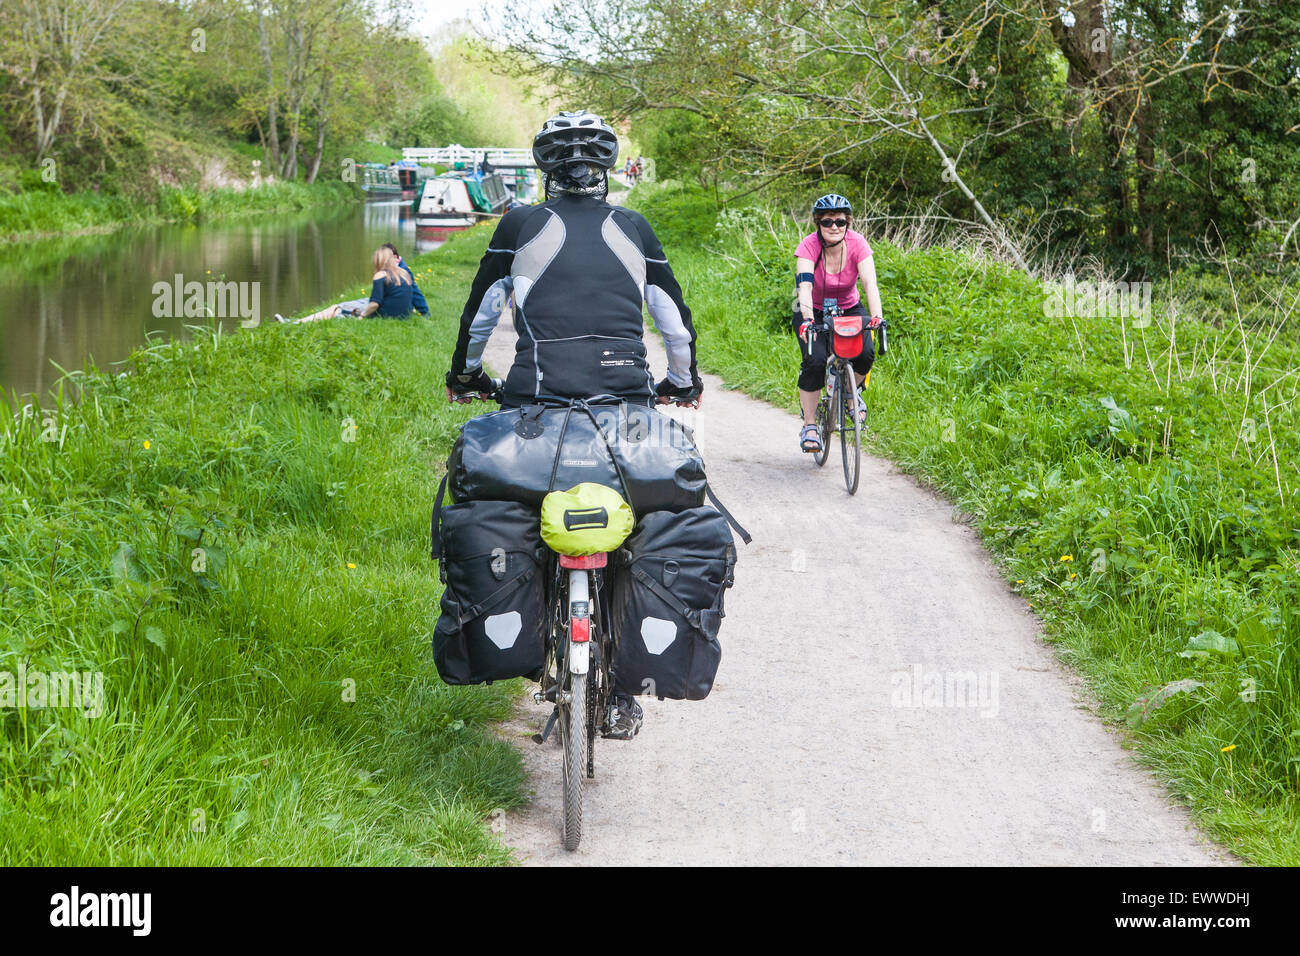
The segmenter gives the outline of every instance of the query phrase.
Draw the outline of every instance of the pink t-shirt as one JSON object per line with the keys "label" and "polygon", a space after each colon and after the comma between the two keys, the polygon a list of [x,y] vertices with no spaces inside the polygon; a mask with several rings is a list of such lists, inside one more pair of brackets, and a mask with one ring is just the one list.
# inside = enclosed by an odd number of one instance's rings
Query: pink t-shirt
{"label": "pink t-shirt", "polygon": [[843,310],[857,305],[860,299],[857,286],[859,264],[872,255],[872,250],[862,235],[848,228],[844,242],[846,251],[843,269],[839,272],[828,275],[825,270],[826,258],[822,251],[817,232],[805,237],[796,249],[796,256],[814,262],[813,307],[819,311],[825,298],[835,297]]}

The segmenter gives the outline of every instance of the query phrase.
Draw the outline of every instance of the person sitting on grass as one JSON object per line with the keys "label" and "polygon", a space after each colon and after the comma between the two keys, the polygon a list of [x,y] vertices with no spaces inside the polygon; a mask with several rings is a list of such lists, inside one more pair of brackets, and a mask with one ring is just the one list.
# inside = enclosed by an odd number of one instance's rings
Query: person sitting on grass
{"label": "person sitting on grass", "polygon": [[401,257],[393,243],[385,243],[381,248],[389,249],[396,257],[398,266],[410,276],[414,287],[412,301],[413,310],[424,316],[429,316],[429,309],[425,299],[415,280],[414,273]]}
{"label": "person sitting on grass", "polygon": [[397,258],[389,247],[381,246],[371,258],[374,272],[370,298],[345,301],[313,314],[296,320],[288,319],[277,313],[276,317],[279,322],[310,322],[342,316],[361,318],[377,315],[381,317],[405,318],[411,314],[415,287],[412,273],[399,267]]}

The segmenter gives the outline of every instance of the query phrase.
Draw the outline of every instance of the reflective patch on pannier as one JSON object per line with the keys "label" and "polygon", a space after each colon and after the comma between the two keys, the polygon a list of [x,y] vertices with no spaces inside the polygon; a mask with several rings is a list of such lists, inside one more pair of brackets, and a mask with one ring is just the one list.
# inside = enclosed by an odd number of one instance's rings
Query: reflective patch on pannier
{"label": "reflective patch on pannier", "polygon": [[677,625],[673,622],[659,618],[647,617],[642,623],[640,632],[648,652],[653,655],[661,655],[676,638],[677,632]]}
{"label": "reflective patch on pannier", "polygon": [[504,614],[499,614],[488,617],[485,622],[484,629],[487,636],[498,648],[505,650],[513,647],[522,629],[522,617],[518,611],[511,611]]}

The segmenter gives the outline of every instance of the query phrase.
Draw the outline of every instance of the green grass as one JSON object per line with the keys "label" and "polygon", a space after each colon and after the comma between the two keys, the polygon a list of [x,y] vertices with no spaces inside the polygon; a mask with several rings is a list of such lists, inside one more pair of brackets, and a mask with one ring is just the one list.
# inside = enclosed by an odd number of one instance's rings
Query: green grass
{"label": "green grass", "polygon": [[[904,248],[872,236],[891,347],[872,372],[869,441],[873,450],[930,482],[968,513],[1012,585],[1031,603],[1061,656],[1087,677],[1108,719],[1120,724],[1151,766],[1211,833],[1249,860],[1266,864],[1300,864],[1300,429],[1296,409],[1300,329],[1286,307],[1221,295],[1230,282],[1178,276],[1156,287],[1150,325],[1113,318],[1050,318],[1039,282],[1001,265],[943,247]],[[736,387],[794,411],[799,358],[788,325],[795,246],[804,229],[751,208],[720,212],[700,193],[669,184],[636,190],[631,200],[661,233],[693,311],[703,366]],[[1183,300],[1171,321],[1170,296]],[[1167,686],[1164,702],[1148,695]]]}
{"label": "green grass", "polygon": [[224,336],[200,330],[190,342],[153,345],[136,353],[127,375],[77,374],[80,399],[3,417],[0,427],[0,672],[99,671],[104,675],[104,713],[92,719],[71,708],[0,708],[0,864],[504,864],[509,854],[484,823],[493,810],[522,803],[524,776],[517,753],[485,728],[510,712],[519,682],[470,689],[446,686],[437,679],[428,645],[440,586],[428,549],[430,503],[457,424],[472,412],[444,402],[441,380],[454,343],[457,312],[488,234],[480,229],[413,263],[432,308],[431,318],[265,327]]}
{"label": "green grass", "polygon": [[120,193],[111,194],[86,191],[66,195],[55,189],[0,194],[0,241],[26,241],[37,237],[106,231],[126,225],[160,222],[197,222],[226,217],[290,211],[326,204],[361,200],[362,194],[352,185],[330,180],[309,186],[298,182],[279,182],[241,191],[225,188],[202,192],[192,187],[160,187],[154,199],[134,199]]}

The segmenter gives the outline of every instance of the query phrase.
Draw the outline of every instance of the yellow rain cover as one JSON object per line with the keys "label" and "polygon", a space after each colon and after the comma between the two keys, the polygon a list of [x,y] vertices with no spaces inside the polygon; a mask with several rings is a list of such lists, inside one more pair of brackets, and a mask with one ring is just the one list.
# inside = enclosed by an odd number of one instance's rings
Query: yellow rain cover
{"label": "yellow rain cover", "polygon": [[582,556],[616,550],[634,529],[634,515],[630,506],[617,491],[604,485],[589,482],[579,484],[563,492],[551,492],[544,498],[541,510],[541,532],[544,542],[555,552],[571,556]]}

